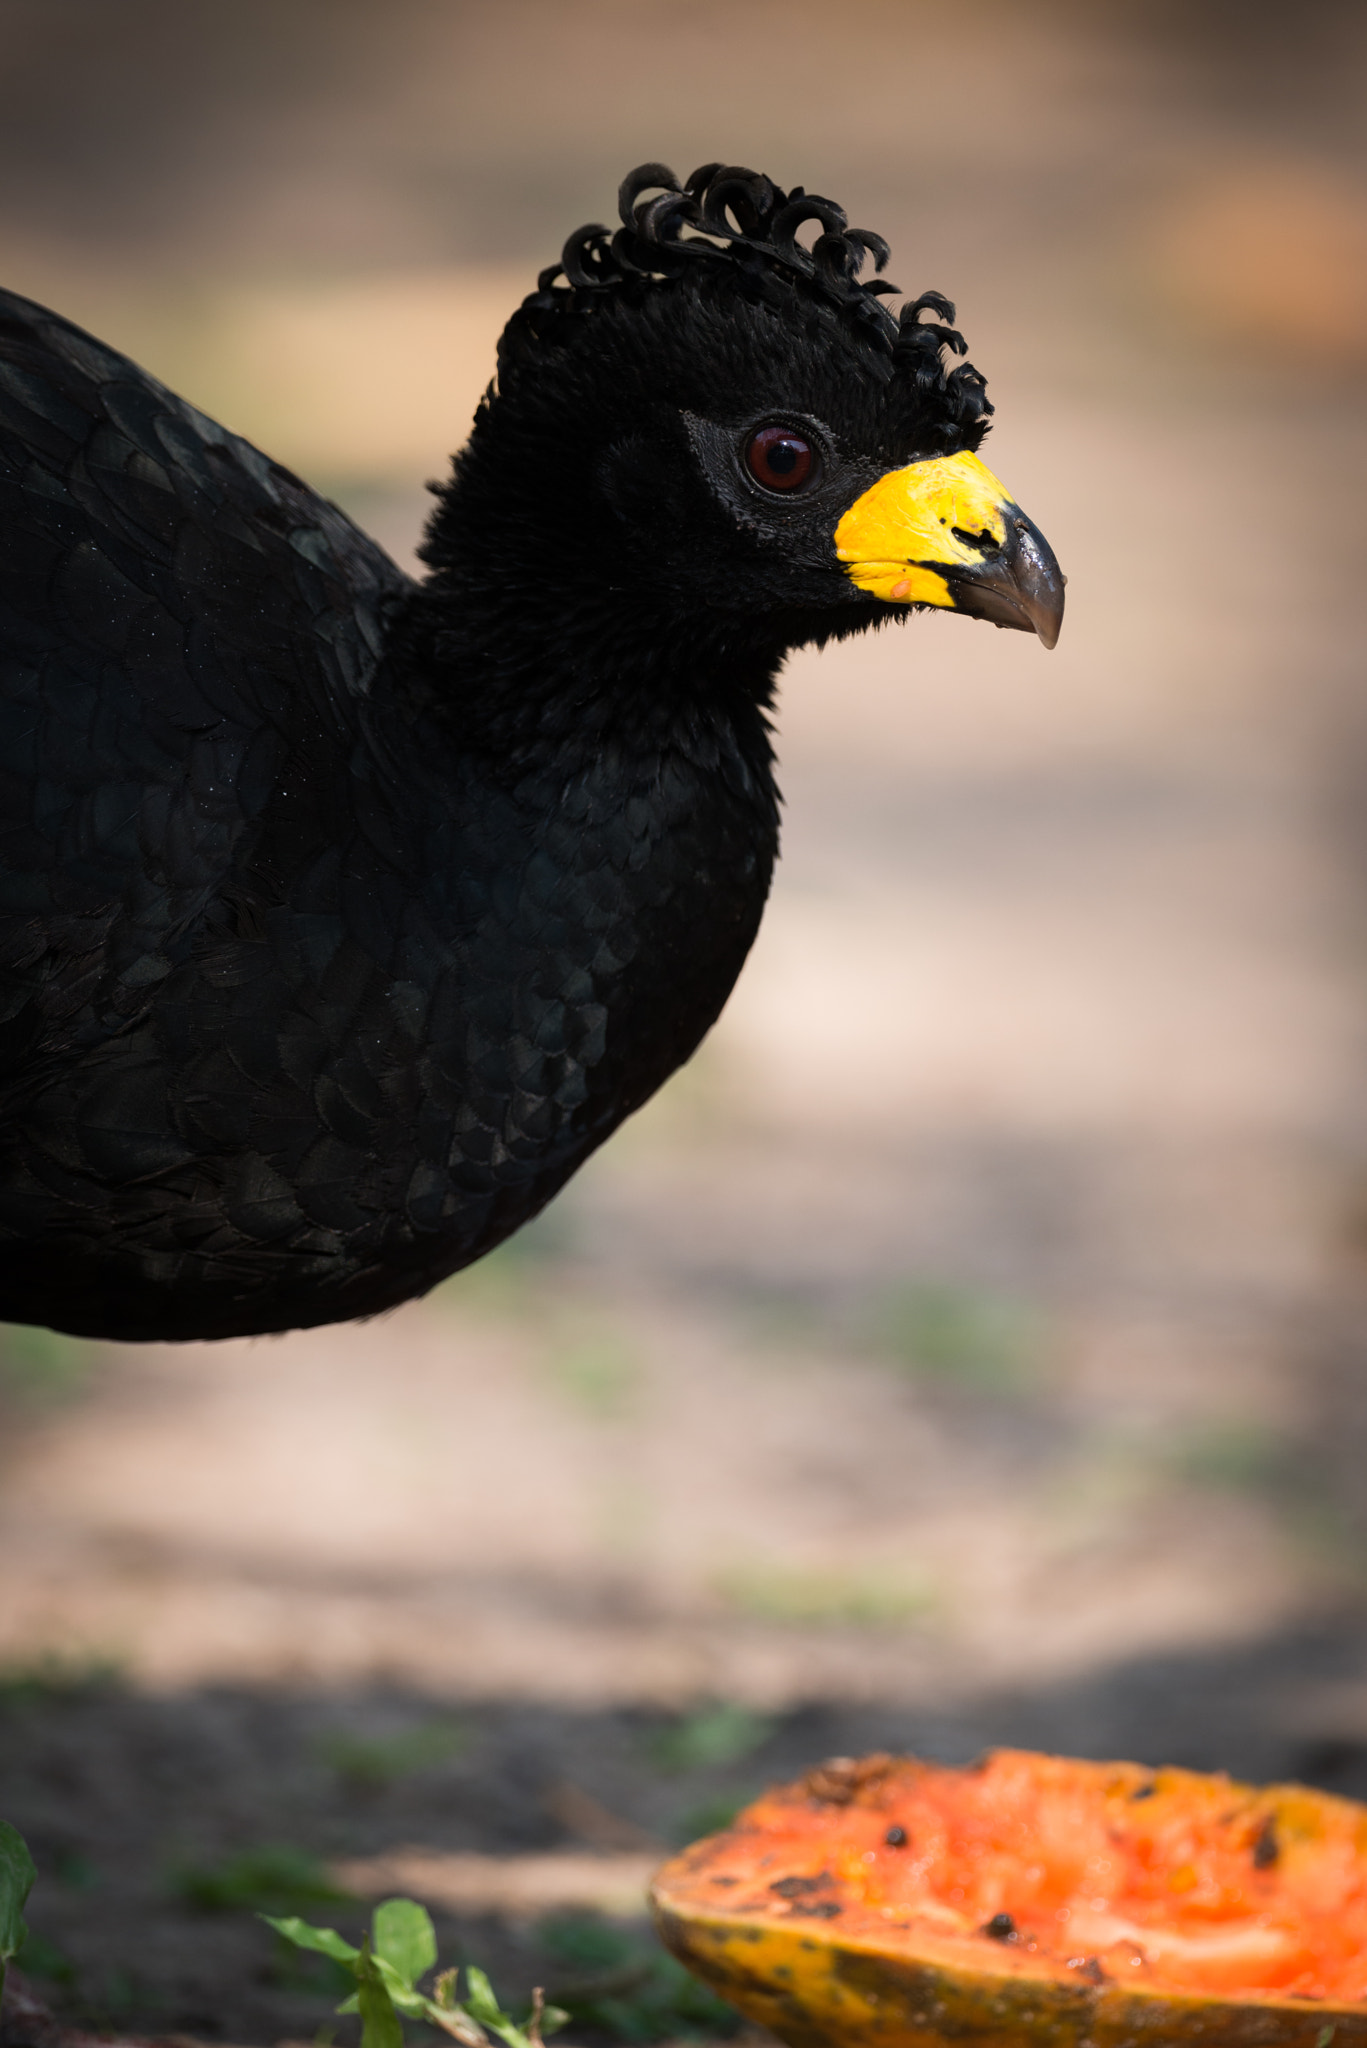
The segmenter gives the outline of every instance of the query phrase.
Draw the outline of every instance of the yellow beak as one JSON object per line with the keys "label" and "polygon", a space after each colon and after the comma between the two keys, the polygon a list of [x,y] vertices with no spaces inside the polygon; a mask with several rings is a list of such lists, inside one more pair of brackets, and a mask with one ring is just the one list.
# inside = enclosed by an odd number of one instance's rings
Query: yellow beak
{"label": "yellow beak", "polygon": [[1046,648],[1055,646],[1063,616],[1065,579],[1044,537],[975,454],[962,453],[918,462],[885,474],[846,511],[833,536],[837,554],[857,586],[885,602],[934,605],[989,619],[998,625],[1036,632]]}

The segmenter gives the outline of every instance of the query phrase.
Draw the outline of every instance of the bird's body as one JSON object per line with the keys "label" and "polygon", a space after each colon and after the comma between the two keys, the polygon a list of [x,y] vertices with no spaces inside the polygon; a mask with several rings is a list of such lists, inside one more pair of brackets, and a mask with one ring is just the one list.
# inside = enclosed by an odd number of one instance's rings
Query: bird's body
{"label": "bird's body", "polygon": [[[831,515],[902,457],[862,429],[886,395],[891,349],[869,350],[842,310],[808,292],[783,393],[738,318],[731,278],[700,291],[691,272],[679,284],[536,294],[506,335],[499,383],[433,519],[427,583],[412,583],[332,505],[77,329],[22,300],[0,296],[0,1317],[127,1339],[221,1337],[368,1315],[420,1292],[506,1237],[693,1051],[723,1005],[758,927],[778,843],[766,706],[786,648],[863,626],[894,608],[835,565]],[[813,527],[774,488],[752,516],[718,439],[776,407],[802,421],[833,418]],[[707,342],[670,361],[684,304]],[[786,537],[779,568],[766,555],[771,517]],[[788,301],[756,318],[765,343]]]}

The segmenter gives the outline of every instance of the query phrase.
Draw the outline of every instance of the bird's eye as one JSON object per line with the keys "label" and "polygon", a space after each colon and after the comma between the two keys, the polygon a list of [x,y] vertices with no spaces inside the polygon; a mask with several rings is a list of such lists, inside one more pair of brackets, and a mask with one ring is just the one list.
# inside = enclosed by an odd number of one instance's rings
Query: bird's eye
{"label": "bird's eye", "polygon": [[810,441],[791,428],[771,424],[759,429],[749,437],[744,450],[745,465],[753,479],[767,490],[784,493],[799,490],[811,480],[815,470],[815,452]]}

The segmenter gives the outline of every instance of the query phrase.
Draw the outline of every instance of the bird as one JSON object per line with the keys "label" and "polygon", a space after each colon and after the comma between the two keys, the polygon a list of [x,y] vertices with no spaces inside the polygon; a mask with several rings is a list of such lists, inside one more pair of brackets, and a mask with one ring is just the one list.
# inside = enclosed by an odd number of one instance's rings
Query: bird
{"label": "bird", "polygon": [[1057,640],[1065,579],[1047,542],[977,453],[993,411],[944,296],[930,291],[890,309],[886,243],[828,200],[737,165],[707,164],[685,180],[652,162],[622,182],[618,225],[580,228],[509,319],[467,442],[434,492],[418,577],[408,576],[334,504],[71,322],[15,294],[0,300],[0,1318],[113,1341],[217,1341],[384,1313],[480,1258],[541,1210],[587,1157],[693,1053],[722,1010],[758,930],[779,845],[772,706],[786,655],[937,608]]}

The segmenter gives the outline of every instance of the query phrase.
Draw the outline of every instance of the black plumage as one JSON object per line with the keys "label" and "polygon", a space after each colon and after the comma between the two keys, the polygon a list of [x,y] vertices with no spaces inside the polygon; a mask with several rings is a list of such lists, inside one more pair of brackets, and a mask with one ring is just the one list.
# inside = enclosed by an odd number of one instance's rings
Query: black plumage
{"label": "black plumage", "polygon": [[[584,229],[507,326],[492,388],[428,528],[426,581],[414,584],[333,505],[73,326],[20,298],[0,299],[0,1318],[125,1339],[216,1337],[314,1324],[387,1309],[481,1255],[541,1208],[592,1150],[690,1054],[720,1011],[756,932],[777,849],[777,809],[766,709],[784,653],[905,611],[853,585],[831,543],[840,513],[893,465],[977,445],[988,409],[977,373],[944,366],[959,337],[921,316],[953,310],[932,295],[895,321],[855,272],[879,239],[849,232],[838,208],[711,165],[684,186],[648,165],[624,186],[622,230]],[[776,413],[819,443],[822,475],[792,499],[759,490],[736,462],[736,436]],[[821,231],[810,254],[795,237],[804,220]]]}

